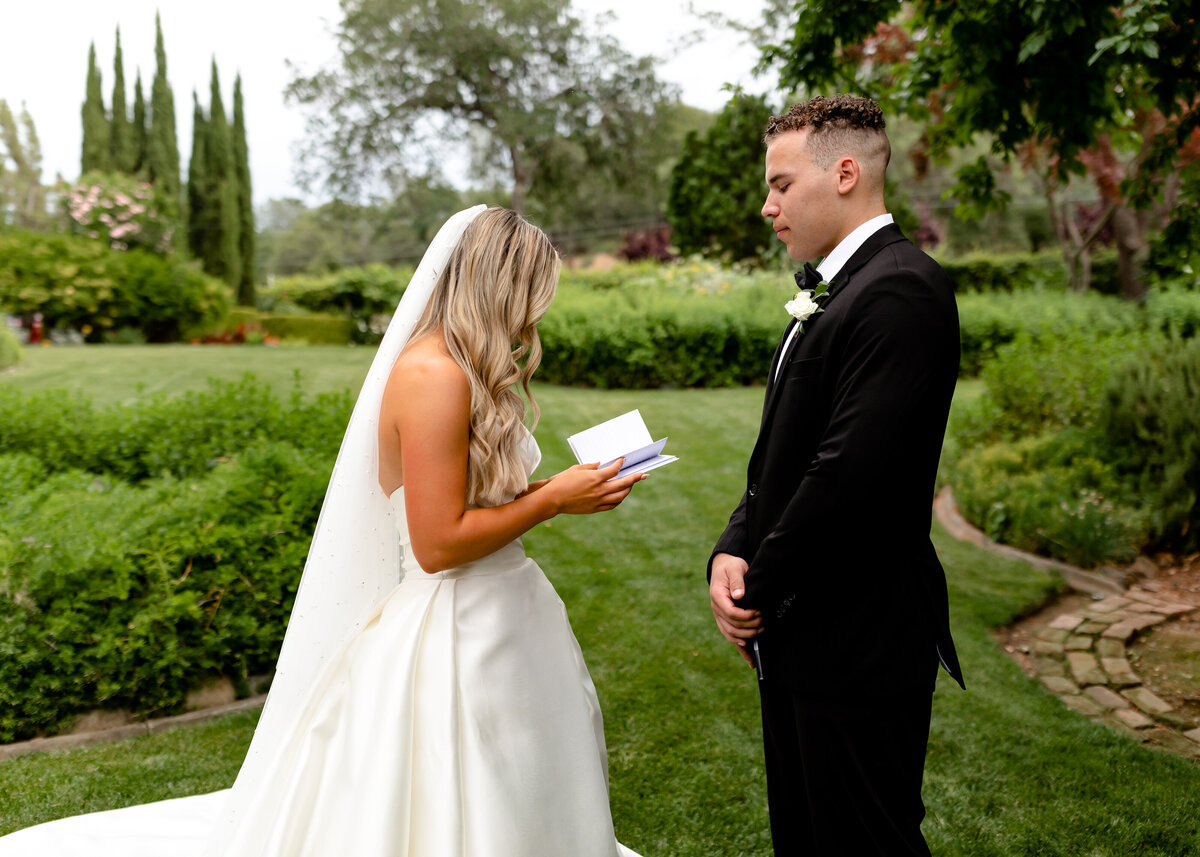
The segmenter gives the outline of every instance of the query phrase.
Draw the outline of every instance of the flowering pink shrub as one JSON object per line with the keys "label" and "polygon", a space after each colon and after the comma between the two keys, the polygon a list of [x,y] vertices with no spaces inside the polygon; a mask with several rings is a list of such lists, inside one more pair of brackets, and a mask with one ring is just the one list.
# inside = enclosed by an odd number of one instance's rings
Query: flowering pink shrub
{"label": "flowering pink shrub", "polygon": [[177,225],[167,212],[170,207],[152,185],[135,177],[118,174],[88,173],[81,177],[77,184],[60,186],[60,203],[67,232],[104,241],[114,250],[126,250],[136,246],[163,256],[173,251],[172,240]]}

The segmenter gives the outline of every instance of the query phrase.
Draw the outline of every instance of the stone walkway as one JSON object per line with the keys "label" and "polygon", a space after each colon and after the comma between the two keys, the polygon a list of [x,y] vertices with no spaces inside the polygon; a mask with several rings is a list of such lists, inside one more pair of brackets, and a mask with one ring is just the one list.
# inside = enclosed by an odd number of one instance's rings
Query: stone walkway
{"label": "stone walkway", "polygon": [[1111,596],[1080,609],[1065,610],[1038,632],[1031,651],[1038,680],[1067,706],[1088,717],[1175,752],[1200,760],[1200,721],[1177,710],[1144,685],[1131,666],[1125,650],[1138,633],[1175,617],[1186,615],[1200,608],[1188,603],[1168,601],[1134,586],[1119,596]]}
{"label": "stone walkway", "polygon": [[934,505],[935,516],[953,536],[994,552],[1061,572],[1070,587],[1093,598],[1091,603],[1064,608],[1040,626],[1028,653],[1032,658],[1033,670],[1041,683],[1067,706],[1090,718],[1136,738],[1193,759],[1200,760],[1200,722],[1156,695],[1133,670],[1126,651],[1137,635],[1159,624],[1200,610],[1200,605],[1159,596],[1136,585],[1126,588],[1103,576],[997,544],[961,517],[948,487],[939,494]]}

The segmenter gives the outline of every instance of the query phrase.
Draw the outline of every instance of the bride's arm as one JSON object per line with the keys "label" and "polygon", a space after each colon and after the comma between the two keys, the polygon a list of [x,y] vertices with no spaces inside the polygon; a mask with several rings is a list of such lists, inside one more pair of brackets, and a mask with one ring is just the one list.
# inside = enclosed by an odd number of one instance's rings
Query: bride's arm
{"label": "bride's arm", "polygon": [[469,445],[470,395],[466,376],[454,361],[441,355],[406,354],[404,372],[394,372],[383,397],[382,419],[393,428],[383,435],[399,444],[409,530],[415,557],[424,571],[435,572],[476,560],[496,551],[541,522],[563,513],[584,514],[612,509],[622,501],[642,475],[607,481],[619,471],[619,461],[601,470],[593,464],[573,467],[502,506],[467,510],[466,505],[467,462]]}

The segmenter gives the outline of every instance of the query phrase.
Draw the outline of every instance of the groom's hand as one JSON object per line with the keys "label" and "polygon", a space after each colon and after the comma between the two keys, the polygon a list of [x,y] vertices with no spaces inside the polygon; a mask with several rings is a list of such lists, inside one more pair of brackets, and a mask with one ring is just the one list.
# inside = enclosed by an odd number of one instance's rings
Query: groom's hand
{"label": "groom's hand", "polygon": [[746,648],[748,641],[758,634],[762,622],[760,611],[743,609],[734,604],[734,599],[740,598],[745,594],[744,577],[749,567],[744,559],[720,552],[713,557],[710,587],[710,601],[717,627],[723,636],[738,647],[739,654],[753,667],[755,663]]}

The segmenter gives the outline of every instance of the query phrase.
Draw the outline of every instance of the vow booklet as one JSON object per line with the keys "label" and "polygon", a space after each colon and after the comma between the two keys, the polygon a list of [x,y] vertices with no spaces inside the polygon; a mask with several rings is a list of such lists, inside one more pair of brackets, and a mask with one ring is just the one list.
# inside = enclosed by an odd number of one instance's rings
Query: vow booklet
{"label": "vow booklet", "polygon": [[616,478],[649,471],[678,460],[676,456],[662,454],[667,438],[654,442],[638,409],[629,412],[570,436],[568,442],[579,463],[601,462],[601,468],[624,456],[625,461]]}

